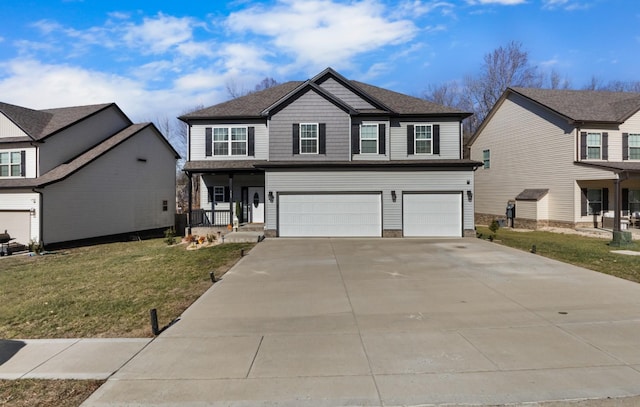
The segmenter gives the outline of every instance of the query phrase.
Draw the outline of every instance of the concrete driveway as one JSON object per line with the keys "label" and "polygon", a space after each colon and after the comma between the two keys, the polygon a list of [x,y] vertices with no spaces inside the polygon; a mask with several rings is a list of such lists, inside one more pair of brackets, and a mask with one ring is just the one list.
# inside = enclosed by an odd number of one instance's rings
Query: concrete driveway
{"label": "concrete driveway", "polygon": [[560,400],[613,398],[640,395],[640,285],[475,239],[430,240],[420,239],[272,239],[259,244],[182,316],[181,320],[158,337],[103,385],[84,405],[89,406],[126,405],[295,406],[392,406],[446,404],[496,404]]}

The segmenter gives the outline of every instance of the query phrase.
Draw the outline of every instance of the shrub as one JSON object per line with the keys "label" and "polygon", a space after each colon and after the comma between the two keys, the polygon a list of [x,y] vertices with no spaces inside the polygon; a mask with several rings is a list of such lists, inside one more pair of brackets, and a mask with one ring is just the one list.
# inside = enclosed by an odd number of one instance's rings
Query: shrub
{"label": "shrub", "polygon": [[213,234],[207,234],[206,238],[209,243],[213,243],[216,239],[216,236]]}
{"label": "shrub", "polygon": [[489,226],[489,230],[495,235],[499,229],[500,228],[499,224],[496,219],[494,219]]}
{"label": "shrub", "polygon": [[175,244],[175,240],[176,234],[174,228],[169,228],[164,231],[164,235],[165,237],[164,241],[167,245],[171,245]]}

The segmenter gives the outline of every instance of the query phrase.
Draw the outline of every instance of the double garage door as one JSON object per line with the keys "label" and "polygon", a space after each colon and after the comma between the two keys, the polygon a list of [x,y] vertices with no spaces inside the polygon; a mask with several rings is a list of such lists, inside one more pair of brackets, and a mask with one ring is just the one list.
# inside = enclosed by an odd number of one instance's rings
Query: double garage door
{"label": "double garage door", "polygon": [[[278,229],[280,237],[382,237],[382,198],[380,193],[359,194],[280,194],[278,208]],[[462,233],[462,195],[458,193],[451,194],[447,193],[403,194],[403,235],[407,237],[460,237]]]}

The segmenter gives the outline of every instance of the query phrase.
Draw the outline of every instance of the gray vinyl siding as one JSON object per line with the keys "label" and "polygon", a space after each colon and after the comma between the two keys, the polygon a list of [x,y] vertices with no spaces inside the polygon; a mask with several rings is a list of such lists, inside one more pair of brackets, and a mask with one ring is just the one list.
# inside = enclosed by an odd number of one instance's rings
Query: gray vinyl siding
{"label": "gray vinyl siding", "polygon": [[5,114],[0,113],[0,138],[23,137],[28,135],[23,131],[14,123],[4,115]]}
{"label": "gray vinyl siding", "polygon": [[549,189],[548,202],[548,220],[571,222],[580,221],[580,190],[576,180],[599,179],[611,178],[611,172],[582,167],[574,164],[577,154],[577,130],[559,117],[517,95],[511,94],[498,109],[471,146],[471,159],[482,161],[484,149],[489,149],[491,156],[491,167],[487,169],[480,167],[475,174],[475,197],[477,213],[488,214],[504,217],[507,201],[512,200],[523,190],[536,188]]}
{"label": "gray vinyl siding", "polygon": [[[173,153],[151,128],[147,128],[95,160],[68,178],[43,189],[43,204],[44,240],[45,244],[114,234],[127,233],[140,230],[171,227],[174,223],[175,207],[175,158]],[[168,211],[162,211],[162,205],[164,200],[168,201]],[[147,159],[143,163],[138,158]]]}
{"label": "gray vinyl siding", "polygon": [[[390,148],[391,160],[410,160],[414,159],[418,160],[431,159],[461,159],[460,132],[460,122],[456,121],[442,121],[438,120],[430,121],[417,121],[392,121],[390,128]],[[436,124],[440,126],[440,154],[431,154],[427,155],[423,154],[417,154],[407,155],[407,125],[420,125],[422,124]]]}
{"label": "gray vinyl siding", "polygon": [[[269,160],[274,161],[348,161],[350,153],[350,115],[312,90],[310,90],[272,116],[269,125]],[[293,154],[292,127],[293,123],[326,123],[326,154]]]}
{"label": "gray vinyl siding", "polygon": [[[463,192],[463,226],[465,230],[474,228],[474,213],[473,204],[467,200],[466,190],[473,190],[473,171],[363,171],[279,172],[269,171],[265,174],[267,194],[270,190],[276,195],[281,192],[304,192],[308,193],[323,192],[382,192],[383,229],[402,230],[402,192]],[[272,202],[266,202],[266,227],[273,230],[277,229],[277,198]],[[391,190],[396,191],[397,201],[393,202],[391,196]]]}
{"label": "gray vinyl siding", "polygon": [[347,88],[332,78],[330,78],[324,82],[320,84],[321,87],[337,97],[352,107],[356,109],[371,109],[375,108],[375,107]]}
{"label": "gray vinyl siding", "polygon": [[[214,161],[221,160],[245,160],[249,159],[264,160],[268,160],[269,150],[269,130],[264,120],[246,121],[219,121],[203,123],[198,123],[191,126],[190,134],[189,159],[193,161],[208,160]],[[255,157],[245,156],[214,156],[206,157],[205,144],[205,128],[214,126],[225,126],[254,127]]]}
{"label": "gray vinyl siding", "polygon": [[103,110],[68,128],[45,139],[45,142],[40,145],[39,158],[40,162],[39,171],[39,175],[42,175],[61,164],[75,157],[129,126],[130,124],[114,105],[113,107]]}

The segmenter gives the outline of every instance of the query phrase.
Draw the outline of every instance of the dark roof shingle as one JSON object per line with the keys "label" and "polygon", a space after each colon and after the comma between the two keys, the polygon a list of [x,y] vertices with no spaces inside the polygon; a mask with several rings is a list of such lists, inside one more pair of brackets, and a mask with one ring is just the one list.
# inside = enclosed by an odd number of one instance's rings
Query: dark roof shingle
{"label": "dark roof shingle", "polygon": [[569,90],[526,88],[509,88],[514,92],[539,103],[574,121],[591,122],[608,122],[621,123],[634,113],[640,110],[640,93],[580,90]]}

